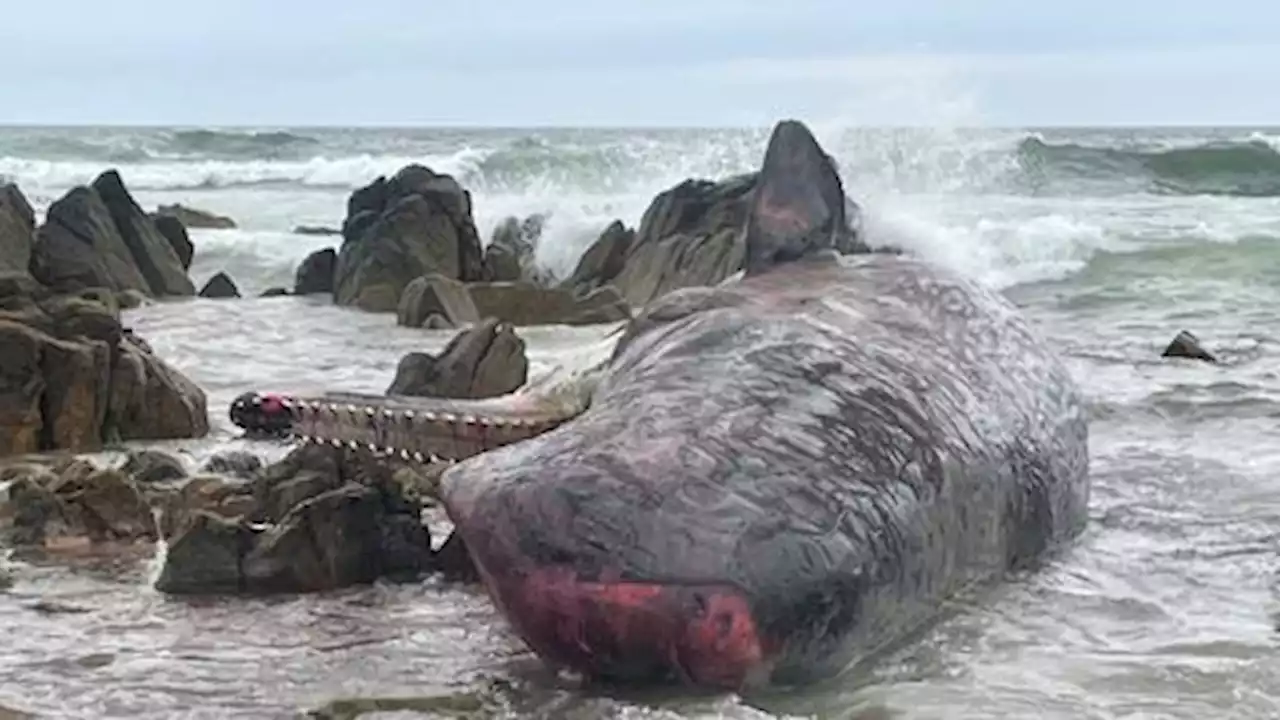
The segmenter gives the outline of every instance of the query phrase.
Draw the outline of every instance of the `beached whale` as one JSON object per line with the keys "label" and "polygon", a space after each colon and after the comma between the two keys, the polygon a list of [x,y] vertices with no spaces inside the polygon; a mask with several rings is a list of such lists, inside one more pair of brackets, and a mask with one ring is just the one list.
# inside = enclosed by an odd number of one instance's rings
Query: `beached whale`
{"label": "beached whale", "polygon": [[1035,562],[1083,529],[1089,496],[1087,426],[1081,393],[1058,356],[1003,296],[918,258],[886,254],[839,256],[829,251],[844,214],[844,191],[833,163],[801,123],[786,120],[774,128],[744,231],[747,257],[742,279],[724,285],[675,291],[650,304],[629,324],[586,403],[543,403],[534,392],[480,402],[350,396],[340,399],[257,395],[240,398],[231,413],[243,427],[283,429],[326,441],[366,444],[412,457],[474,455],[450,468],[440,480],[443,500],[496,605],[523,639],[546,661],[598,678],[736,688],[821,679],[870,658],[928,624],[953,594]]}

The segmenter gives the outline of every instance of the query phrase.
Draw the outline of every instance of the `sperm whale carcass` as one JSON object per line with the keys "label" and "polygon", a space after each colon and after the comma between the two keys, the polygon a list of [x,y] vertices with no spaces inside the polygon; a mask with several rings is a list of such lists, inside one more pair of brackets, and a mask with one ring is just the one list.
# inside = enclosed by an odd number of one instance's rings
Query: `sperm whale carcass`
{"label": "sperm whale carcass", "polygon": [[243,426],[281,429],[338,443],[357,442],[416,457],[462,458],[440,478],[443,502],[498,609],[533,650],[548,662],[597,678],[734,689],[817,680],[871,658],[927,625],[955,593],[1035,563],[1077,535],[1086,523],[1089,488],[1086,419],[1080,391],[1059,357],[1003,296],[916,257],[886,254],[839,256],[830,251],[844,223],[844,191],[834,164],[801,122],[783,121],[773,130],[743,232],[745,273],[734,283],[675,291],[650,304],[630,323],[584,403],[544,403],[532,392],[481,402],[352,396],[349,403],[256,395],[241,399],[231,412]]}

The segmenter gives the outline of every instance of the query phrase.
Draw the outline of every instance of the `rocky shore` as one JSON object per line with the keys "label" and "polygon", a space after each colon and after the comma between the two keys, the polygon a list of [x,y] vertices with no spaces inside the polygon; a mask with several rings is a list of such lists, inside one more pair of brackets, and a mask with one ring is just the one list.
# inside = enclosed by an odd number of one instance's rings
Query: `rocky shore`
{"label": "rocky shore", "polygon": [[[206,394],[129,329],[122,312],[144,303],[241,296],[234,278],[219,272],[198,292],[187,273],[196,252],[188,227],[234,228],[234,221],[175,204],[148,214],[134,200],[117,171],[110,170],[52,203],[42,225],[18,186],[0,186],[0,546],[43,554],[83,548],[167,546],[156,587],[169,594],[253,594],[318,591],[385,579],[407,580],[432,572],[463,580],[473,577],[465,556],[453,542],[432,543],[433,482],[442,467],[403,464],[342,447],[301,446],[273,465],[246,453],[219,454],[198,469],[158,450],[135,450],[115,466],[77,456],[128,442],[203,437],[210,429]],[[636,229],[618,220],[606,226],[567,278],[556,278],[535,262],[545,217],[507,218],[483,246],[472,213],[471,195],[454,178],[413,164],[351,193],[338,245],[311,254],[298,266],[294,286],[265,294],[323,295],[352,310],[395,314],[399,326],[460,329],[440,354],[411,353],[402,358],[388,394],[481,398],[509,393],[527,382],[529,363],[516,327],[537,325],[611,323],[629,319],[634,309],[675,288],[718,283],[742,269],[741,227],[756,177],[750,174],[721,181],[688,180],[656,196]],[[840,242],[843,252],[866,251],[854,223]]]}

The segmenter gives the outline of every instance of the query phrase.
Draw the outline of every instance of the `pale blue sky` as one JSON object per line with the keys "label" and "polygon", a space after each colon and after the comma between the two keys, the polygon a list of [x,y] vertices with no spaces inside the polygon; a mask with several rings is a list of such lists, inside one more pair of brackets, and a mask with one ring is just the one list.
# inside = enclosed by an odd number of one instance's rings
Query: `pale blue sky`
{"label": "pale blue sky", "polygon": [[230,124],[681,125],[766,124],[779,115],[874,124],[1280,124],[1280,5],[1273,2],[1150,0],[652,0],[615,4],[580,0],[136,0],[20,0],[5,9],[0,38],[6,61],[0,89],[0,123]]}

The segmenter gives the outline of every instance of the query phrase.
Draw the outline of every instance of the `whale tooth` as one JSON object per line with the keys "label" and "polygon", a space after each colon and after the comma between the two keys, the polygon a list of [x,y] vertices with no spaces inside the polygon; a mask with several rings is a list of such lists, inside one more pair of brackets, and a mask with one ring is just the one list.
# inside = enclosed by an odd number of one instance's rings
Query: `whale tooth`
{"label": "whale tooth", "polygon": [[415,412],[411,410],[407,410],[403,412],[404,418],[411,421],[415,416]]}
{"label": "whale tooth", "polygon": [[321,404],[317,401],[310,402],[308,407],[314,412],[318,413],[321,409]]}
{"label": "whale tooth", "polygon": [[252,399],[252,403],[255,407],[259,407],[262,405],[263,401],[262,397],[259,395],[255,395]]}
{"label": "whale tooth", "polygon": [[339,448],[342,446],[342,441],[337,438],[333,438],[329,441],[332,447]]}
{"label": "whale tooth", "polygon": [[424,413],[423,418],[429,422],[433,422],[437,421],[438,417],[436,413],[430,411]]}
{"label": "whale tooth", "polygon": [[409,451],[406,449],[401,449],[399,452],[400,457],[404,460],[409,460],[411,456]]}
{"label": "whale tooth", "polygon": [[288,409],[292,409],[294,405],[294,401],[288,397],[280,399],[280,403],[283,408]]}
{"label": "whale tooth", "polygon": [[414,452],[413,455],[414,460],[420,463],[425,462],[425,458],[422,452]]}
{"label": "whale tooth", "polygon": [[474,425],[479,423],[478,419],[474,416],[466,415],[468,416],[462,416],[461,419],[462,423],[468,425]]}
{"label": "whale tooth", "polygon": [[456,424],[459,420],[458,416],[450,413],[445,413],[440,416],[441,421],[447,423],[452,424]]}
{"label": "whale tooth", "polygon": [[393,418],[395,414],[392,410],[388,409],[384,409],[382,412],[383,417],[389,419]]}
{"label": "whale tooth", "polygon": [[365,413],[369,418],[373,418],[377,412],[375,408],[371,406],[365,406]]}
{"label": "whale tooth", "polygon": [[339,406],[335,403],[328,403],[324,408],[328,411],[336,414],[339,410]]}
{"label": "whale tooth", "polygon": [[359,445],[356,440],[351,440],[346,443],[348,449],[355,450],[359,449]]}

